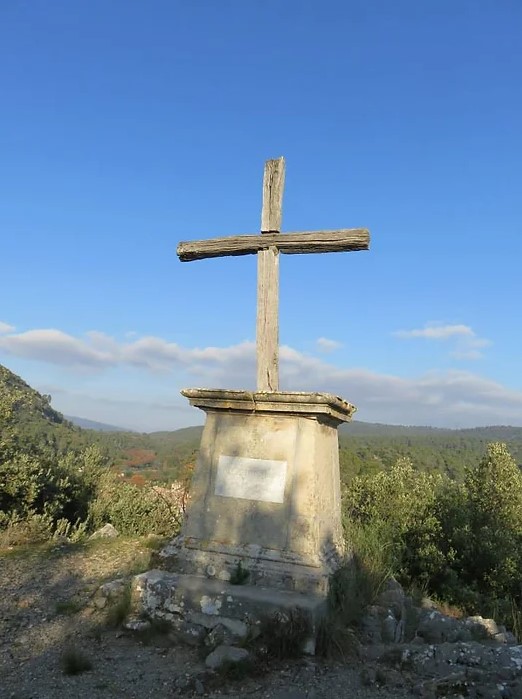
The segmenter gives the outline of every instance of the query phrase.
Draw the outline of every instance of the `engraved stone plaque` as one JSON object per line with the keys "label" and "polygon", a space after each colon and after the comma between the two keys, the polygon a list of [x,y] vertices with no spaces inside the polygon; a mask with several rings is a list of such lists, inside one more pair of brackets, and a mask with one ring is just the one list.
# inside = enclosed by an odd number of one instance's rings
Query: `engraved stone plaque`
{"label": "engraved stone plaque", "polygon": [[287,461],[268,460],[233,456],[221,455],[218,461],[215,494],[219,496],[277,503],[283,503],[286,479]]}

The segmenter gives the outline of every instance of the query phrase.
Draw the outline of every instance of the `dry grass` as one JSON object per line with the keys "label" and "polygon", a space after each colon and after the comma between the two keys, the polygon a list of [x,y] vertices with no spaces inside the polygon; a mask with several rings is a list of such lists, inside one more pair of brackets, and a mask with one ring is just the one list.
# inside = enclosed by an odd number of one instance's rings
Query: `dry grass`
{"label": "dry grass", "polygon": [[439,611],[446,616],[451,617],[456,619],[460,619],[466,616],[466,612],[459,607],[455,605],[450,604],[446,602],[435,602]]}
{"label": "dry grass", "polygon": [[279,659],[298,657],[302,654],[305,642],[312,634],[310,619],[300,610],[296,608],[287,611],[277,612],[263,619],[261,623],[261,638],[270,656]]}

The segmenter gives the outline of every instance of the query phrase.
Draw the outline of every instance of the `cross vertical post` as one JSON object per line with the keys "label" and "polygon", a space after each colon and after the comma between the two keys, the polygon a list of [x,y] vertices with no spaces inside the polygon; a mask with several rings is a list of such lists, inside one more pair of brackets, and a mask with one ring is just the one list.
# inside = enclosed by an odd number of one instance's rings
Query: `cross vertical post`
{"label": "cross vertical post", "polygon": [[[276,245],[271,245],[266,249],[261,249],[258,253],[256,343],[257,361],[257,391],[275,392],[279,390],[279,325],[278,321],[279,309],[279,251]],[[261,235],[281,233],[282,211],[282,202],[285,174],[285,162],[282,158],[267,161],[265,165],[263,185],[263,199],[261,225]]]}
{"label": "cross vertical post", "polygon": [[285,176],[285,159],[281,158],[266,161],[264,170],[261,233],[254,235],[240,235],[179,243],[177,253],[181,261],[191,261],[217,257],[257,254],[258,258],[256,343],[257,365],[257,391],[261,393],[279,393],[279,254],[304,254],[369,250],[369,230],[362,228],[281,233],[282,224],[282,204]]}

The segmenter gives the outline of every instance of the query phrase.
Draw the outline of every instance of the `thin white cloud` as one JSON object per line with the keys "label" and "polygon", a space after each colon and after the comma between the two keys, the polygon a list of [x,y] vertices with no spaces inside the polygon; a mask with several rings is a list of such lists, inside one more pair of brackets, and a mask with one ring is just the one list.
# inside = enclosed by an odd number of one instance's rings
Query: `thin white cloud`
{"label": "thin white cloud", "polygon": [[421,329],[405,330],[400,330],[393,333],[397,337],[408,339],[409,338],[421,338],[439,340],[444,340],[455,337],[475,337],[475,334],[471,327],[461,324],[455,325],[428,325]]}
{"label": "thin white cloud", "polygon": [[[65,399],[64,393],[56,392],[56,408],[65,412],[116,424],[142,425],[141,429],[170,429],[200,421],[200,414],[192,409],[183,410],[184,400],[178,397],[180,388],[191,386],[253,389],[255,385],[255,344],[249,341],[228,347],[188,348],[157,337],[144,337],[131,342],[117,340],[102,333],[90,332],[80,339],[57,330],[33,330],[0,337],[0,350],[20,358],[37,360],[77,371],[106,371],[107,377],[98,393],[88,401],[90,415],[83,415],[81,399]],[[522,392],[512,390],[496,382],[469,372],[457,371],[433,372],[412,378],[381,374],[362,368],[344,368],[283,345],[280,349],[281,387],[286,390],[323,391],[342,396],[359,407],[357,417],[362,420],[400,424],[426,424],[438,426],[472,426],[488,424],[509,424],[522,425]],[[149,372],[147,382],[140,381],[140,394],[132,397],[119,396],[109,387],[112,368],[129,371],[142,370]],[[129,387],[133,379],[129,373]],[[63,385],[70,384],[70,376]],[[470,337],[480,343],[484,340]]]}
{"label": "thin white cloud", "polygon": [[15,329],[15,327],[7,323],[0,321],[0,334],[5,334],[13,332]]}
{"label": "thin white cloud", "polygon": [[218,365],[242,360],[245,351],[253,357],[255,346],[250,341],[226,348],[211,347],[201,348],[185,348],[157,337],[143,337],[131,342],[119,342],[106,334],[96,331],[89,331],[84,338],[78,338],[56,329],[38,329],[15,334],[0,336],[0,349],[14,356],[41,361],[74,369],[99,370],[119,365],[125,365],[157,371],[164,371],[180,366],[195,368],[199,365],[213,364]]}
{"label": "thin white cloud", "polygon": [[318,350],[323,353],[330,353],[340,348],[343,345],[339,342],[331,339],[321,337],[317,339],[316,344]]}
{"label": "thin white cloud", "polygon": [[207,369],[212,366],[233,365],[240,367],[245,356],[254,357],[255,353],[255,345],[250,342],[246,342],[226,348],[211,347],[201,348],[185,348],[175,343],[170,343],[160,338],[154,337],[144,337],[120,347],[118,352],[120,360],[124,363],[137,367],[145,368],[155,371],[168,371],[175,367],[188,367],[192,372],[197,371],[199,367]]}
{"label": "thin white cloud", "polygon": [[458,360],[472,361],[481,359],[484,355],[479,350],[492,344],[488,339],[478,337],[475,332],[470,326],[462,324],[427,324],[424,328],[408,330],[400,330],[393,333],[394,336],[403,339],[415,339],[419,338],[427,340],[444,341],[455,341],[454,349],[450,353],[451,357]]}
{"label": "thin white cloud", "polygon": [[90,343],[74,337],[56,329],[38,329],[15,334],[4,335],[0,336],[0,348],[12,355],[19,357],[38,360],[63,366],[91,368],[113,365],[115,361],[113,354],[97,349],[96,343]]}

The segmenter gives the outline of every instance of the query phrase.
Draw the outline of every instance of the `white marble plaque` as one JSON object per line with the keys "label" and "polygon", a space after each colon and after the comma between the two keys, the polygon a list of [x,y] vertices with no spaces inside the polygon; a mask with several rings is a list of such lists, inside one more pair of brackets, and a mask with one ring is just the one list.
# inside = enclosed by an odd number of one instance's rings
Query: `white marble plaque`
{"label": "white marble plaque", "polygon": [[286,479],[287,461],[268,460],[233,456],[221,455],[218,461],[215,494],[220,496],[276,503],[283,503]]}

